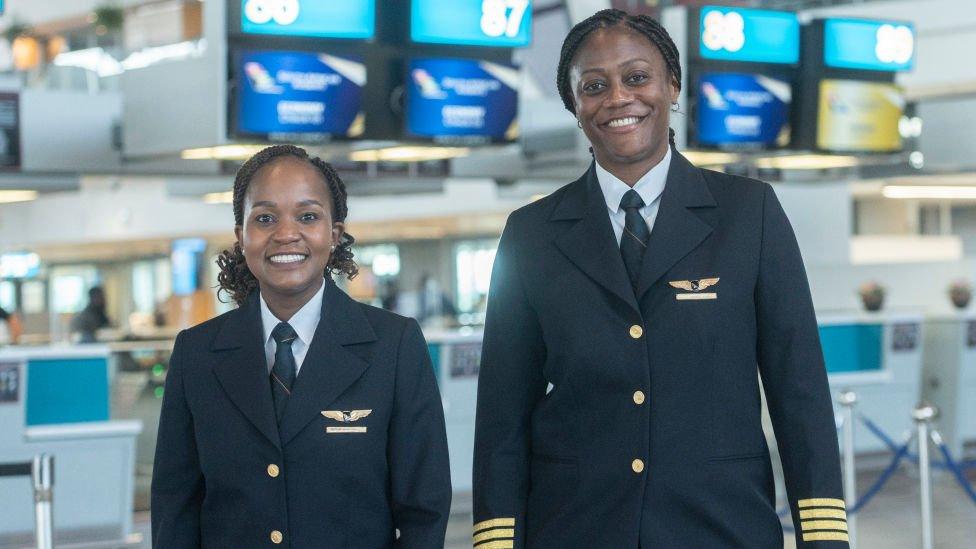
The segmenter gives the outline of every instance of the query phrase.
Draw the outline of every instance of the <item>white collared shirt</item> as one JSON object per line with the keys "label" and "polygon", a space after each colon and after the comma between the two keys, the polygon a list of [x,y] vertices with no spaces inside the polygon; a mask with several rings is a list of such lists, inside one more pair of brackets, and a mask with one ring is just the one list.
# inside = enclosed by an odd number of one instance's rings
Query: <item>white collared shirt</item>
{"label": "white collared shirt", "polygon": [[[665,187],[672,154],[669,146],[664,158],[639,179],[633,187],[643,199],[645,206],[638,211],[647,222],[649,232],[653,230],[660,205],[660,199]],[[624,229],[626,212],[619,206],[624,194],[632,188],[602,167],[599,162],[595,162],[596,174],[607,205],[612,227],[619,245]]]}
{"label": "white collared shirt", "polygon": [[[306,303],[287,321],[295,331],[298,338],[292,342],[291,346],[296,365],[296,376],[298,375],[320,320],[324,290],[326,282],[325,281],[310,300]],[[261,315],[265,340],[264,346],[269,374],[273,366],[277,344],[271,334],[274,329],[282,320],[278,319],[269,309],[262,294],[260,299]]]}

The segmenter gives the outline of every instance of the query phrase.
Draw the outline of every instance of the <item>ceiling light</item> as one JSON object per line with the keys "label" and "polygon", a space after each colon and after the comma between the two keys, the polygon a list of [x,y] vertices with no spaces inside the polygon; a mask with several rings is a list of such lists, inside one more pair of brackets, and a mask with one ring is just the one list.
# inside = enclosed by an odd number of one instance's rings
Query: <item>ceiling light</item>
{"label": "ceiling light", "polygon": [[758,158],[755,163],[756,167],[766,169],[797,170],[810,170],[853,167],[859,164],[858,158],[854,156],[826,155],[806,154],[805,155],[779,156]]}
{"label": "ceiling light", "polygon": [[38,196],[38,192],[34,190],[0,190],[0,203],[10,203],[30,201],[35,200]]}
{"label": "ceiling light", "polygon": [[958,186],[918,185],[887,185],[882,189],[882,193],[886,198],[901,199],[909,199],[976,200],[976,186]]}
{"label": "ceiling light", "polygon": [[224,145],[183,150],[180,157],[185,160],[245,160],[267,147],[267,145],[241,145]]}
{"label": "ceiling light", "polygon": [[225,192],[220,192],[208,193],[203,195],[203,201],[208,204],[228,204],[233,202],[233,191],[227,191]]}
{"label": "ceiling light", "polygon": [[687,150],[681,152],[693,165],[700,166],[712,166],[717,165],[732,164],[739,161],[739,155],[731,153],[712,151],[697,151]]}
{"label": "ceiling light", "polygon": [[433,147],[411,146],[401,146],[377,149],[364,149],[351,152],[349,156],[351,160],[359,162],[393,161],[404,162],[416,162],[434,160],[440,160],[467,156],[470,152],[470,148],[458,147]]}

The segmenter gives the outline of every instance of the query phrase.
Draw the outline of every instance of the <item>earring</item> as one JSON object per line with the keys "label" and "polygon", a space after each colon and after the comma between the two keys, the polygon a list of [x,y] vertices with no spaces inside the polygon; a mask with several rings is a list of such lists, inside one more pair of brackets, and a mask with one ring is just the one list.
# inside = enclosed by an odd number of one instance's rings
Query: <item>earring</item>
{"label": "earring", "polygon": [[336,249],[336,245],[334,244],[332,245],[331,246],[331,252],[334,252]]}
{"label": "earring", "polygon": [[581,129],[582,129],[582,125],[581,121],[577,118],[577,126]]}
{"label": "earring", "polygon": [[676,113],[678,112],[680,107],[678,102],[675,102],[671,104],[671,111]]}

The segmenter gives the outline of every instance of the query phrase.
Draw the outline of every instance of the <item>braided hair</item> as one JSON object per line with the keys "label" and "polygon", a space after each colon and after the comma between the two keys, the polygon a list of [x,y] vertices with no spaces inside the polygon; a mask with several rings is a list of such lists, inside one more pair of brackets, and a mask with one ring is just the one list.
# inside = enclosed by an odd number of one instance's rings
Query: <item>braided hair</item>
{"label": "braided hair", "polygon": [[[318,157],[310,157],[305,149],[291,145],[274,145],[261,150],[243,164],[236,174],[233,190],[233,209],[236,226],[243,226],[244,218],[244,202],[250,184],[255,174],[274,160],[285,157],[293,157],[306,161],[318,170],[327,184],[331,195],[333,222],[344,222],[348,212],[346,186],[332,166]],[[240,306],[260,284],[248,267],[239,241],[232,249],[223,251],[217,258],[217,264],[220,271],[218,275],[218,294],[225,291]],[[341,241],[333,251],[323,275],[331,279],[333,273],[343,274],[350,280],[358,274],[358,267],[353,259],[354,255],[351,248],[355,241],[354,237],[347,233],[343,233]]]}
{"label": "braided hair", "polygon": [[[558,92],[567,110],[576,116],[574,95],[570,78],[570,67],[579,48],[590,34],[597,29],[624,26],[645,36],[661,53],[671,76],[680,91],[682,75],[677,47],[664,27],[656,20],[646,15],[633,16],[619,9],[605,9],[597,12],[574,26],[563,41],[558,64],[556,83]],[[670,130],[669,142],[674,146],[674,131]]]}

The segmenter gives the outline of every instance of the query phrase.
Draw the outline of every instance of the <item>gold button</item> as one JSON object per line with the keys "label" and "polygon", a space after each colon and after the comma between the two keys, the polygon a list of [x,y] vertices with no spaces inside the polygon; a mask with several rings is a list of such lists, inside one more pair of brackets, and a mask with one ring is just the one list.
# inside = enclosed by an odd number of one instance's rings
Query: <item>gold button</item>
{"label": "gold button", "polygon": [[644,403],[645,401],[645,395],[641,390],[640,392],[639,390],[634,392],[633,396],[633,400],[635,404],[640,405]]}
{"label": "gold button", "polygon": [[275,464],[269,464],[267,467],[267,473],[270,477],[275,478],[279,476],[280,472],[279,467]]}
{"label": "gold button", "polygon": [[282,543],[283,539],[283,535],[279,530],[275,530],[271,532],[270,537],[271,541],[275,544],[279,544]]}
{"label": "gold button", "polygon": [[639,325],[632,325],[629,331],[630,336],[635,339],[639,339],[643,333],[643,328]]}
{"label": "gold button", "polygon": [[643,461],[639,459],[635,459],[632,463],[632,470],[636,473],[641,473],[644,469],[644,463]]}

